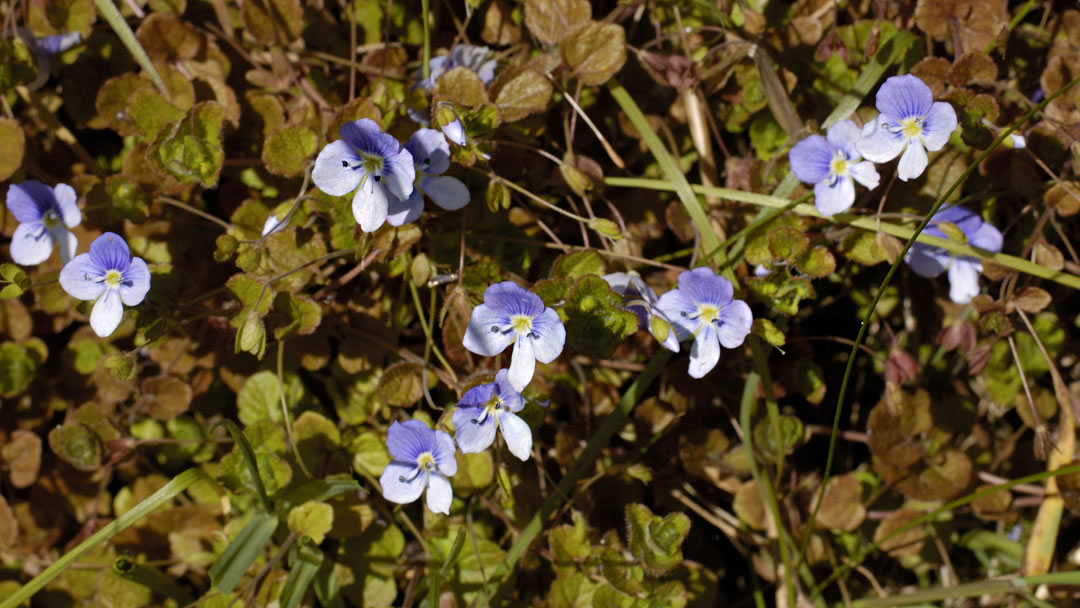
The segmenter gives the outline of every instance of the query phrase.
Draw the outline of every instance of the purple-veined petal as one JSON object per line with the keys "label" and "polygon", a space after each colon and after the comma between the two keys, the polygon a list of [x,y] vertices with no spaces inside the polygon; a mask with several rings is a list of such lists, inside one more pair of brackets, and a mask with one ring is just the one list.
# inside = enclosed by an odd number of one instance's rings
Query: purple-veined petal
{"label": "purple-veined petal", "polygon": [[142,258],[134,257],[127,270],[123,273],[125,281],[131,285],[123,284],[118,288],[123,303],[128,306],[134,306],[141,303],[150,289],[151,274],[146,263]]}
{"label": "purple-veined petal", "polygon": [[950,298],[954,303],[965,304],[970,302],[972,298],[980,292],[978,280],[981,269],[981,262],[965,259],[955,259],[948,270],[948,277],[950,284]]}
{"label": "purple-veined petal", "polygon": [[496,382],[474,386],[467,391],[460,399],[458,405],[459,408],[475,407],[483,407],[489,402],[496,391]]}
{"label": "purple-veined petal", "polygon": [[958,126],[958,121],[954,108],[947,102],[934,102],[926,116],[921,136],[926,148],[931,151],[939,151],[948,141],[951,134]]}
{"label": "purple-veined petal", "polygon": [[826,137],[827,141],[835,148],[840,148],[845,154],[850,163],[856,161],[860,158],[856,145],[861,135],[861,129],[852,120],[841,120],[829,128]]}
{"label": "purple-veined petal", "polygon": [[53,238],[58,247],[61,261],[66,264],[74,257],[78,247],[78,239],[73,233],[64,226],[60,225],[52,233]]}
{"label": "purple-veined petal", "polygon": [[466,146],[466,133],[460,119],[456,119],[442,126],[441,130],[448,140],[460,146]]}
{"label": "purple-veined petal", "polygon": [[533,377],[535,369],[535,355],[533,351],[533,341],[526,336],[519,335],[515,341],[507,378],[512,387],[519,392],[525,389]]}
{"label": "purple-veined petal", "polygon": [[933,95],[929,87],[918,77],[910,74],[906,75],[889,77],[880,87],[876,97],[876,106],[880,113],[897,122],[909,118],[924,117],[930,110],[933,103]]}
{"label": "purple-veined petal", "polygon": [[18,225],[14,232],[10,247],[10,254],[13,261],[17,264],[26,266],[39,264],[47,260],[51,255],[54,245],[53,236],[44,226],[41,222],[26,222]]}
{"label": "purple-veined petal", "polygon": [[120,235],[110,232],[106,232],[93,240],[89,249],[91,260],[100,270],[100,275],[104,276],[109,270],[116,270],[123,272],[127,269],[131,261],[130,250],[126,242]]}
{"label": "purple-veined petal", "polygon": [[383,185],[370,177],[356,189],[352,202],[352,209],[354,218],[364,232],[375,232],[386,222],[389,202],[388,193]]}
{"label": "purple-veined petal", "polygon": [[889,126],[884,116],[878,116],[875,120],[864,125],[861,137],[856,144],[857,149],[862,158],[875,163],[882,163],[890,161],[900,155],[907,143],[907,139],[900,132],[894,133],[889,130]]}
{"label": "purple-veined petal", "polygon": [[66,293],[79,300],[89,301],[97,299],[106,288],[101,279],[104,273],[99,267],[92,262],[90,254],[86,253],[76,256],[63,267],[59,276],[59,283]]}
{"label": "purple-veined petal", "polygon": [[116,289],[106,288],[103,293],[94,304],[90,316],[90,324],[95,333],[100,337],[107,337],[115,331],[123,319],[123,305],[119,294]]}
{"label": "purple-veined petal", "polygon": [[503,312],[508,318],[513,315],[523,315],[534,318],[540,315],[545,309],[542,298],[510,281],[504,281],[489,286],[485,291],[484,298],[484,303]]}
{"label": "purple-veined petal", "polygon": [[421,180],[420,185],[426,195],[441,208],[450,211],[461,209],[470,201],[470,193],[467,187],[458,179],[453,176],[438,176],[426,177]]}
{"label": "purple-veined petal", "polygon": [[409,420],[404,422],[394,421],[388,429],[386,444],[389,452],[393,459],[406,463],[415,464],[418,457],[425,452],[432,452],[435,448],[435,432],[424,423],[418,420]]}
{"label": "purple-veined petal", "polygon": [[541,314],[533,319],[533,331],[537,338],[519,337],[518,340],[528,339],[532,341],[532,347],[536,359],[544,363],[551,363],[561,353],[565,343],[566,335],[565,328],[558,314],[551,308],[546,308]]}
{"label": "purple-veined petal", "polygon": [[699,267],[679,274],[678,281],[678,289],[698,304],[709,304],[720,307],[727,305],[733,298],[733,287],[727,279],[716,274],[712,269],[705,267]]}
{"label": "purple-veined petal", "polygon": [[702,378],[716,366],[720,356],[720,343],[715,329],[710,323],[702,327],[700,333],[696,336],[691,348],[689,368],[689,375],[694,378]]}
{"label": "purple-veined petal", "polygon": [[697,304],[688,296],[676,288],[661,295],[656,306],[665,316],[677,333],[678,340],[685,340],[691,337],[697,329],[700,323],[698,319],[692,319],[688,316],[697,312]]}
{"label": "purple-veined petal", "polygon": [[513,332],[505,332],[509,323],[509,316],[503,311],[486,304],[482,304],[473,309],[463,340],[463,344],[468,351],[483,356],[494,356],[504,351],[513,339]]}
{"label": "purple-veined petal", "polygon": [[440,430],[434,430],[435,442],[435,448],[433,452],[438,470],[445,476],[452,476],[457,473],[456,446],[451,436],[445,432]]}
{"label": "purple-veined petal", "polygon": [[814,184],[818,183],[827,178],[830,171],[830,166],[833,156],[833,146],[823,137],[819,135],[811,135],[800,141],[789,151],[789,161],[792,171],[799,180],[805,183]]}
{"label": "purple-veined petal", "polygon": [[992,225],[984,222],[979,227],[973,234],[967,234],[970,245],[991,252],[999,252],[1003,244],[1003,237],[1000,231]]}
{"label": "purple-veined petal", "polygon": [[504,411],[498,414],[498,422],[501,433],[511,453],[522,461],[528,460],[531,452],[533,440],[531,428],[520,417],[510,411]]}
{"label": "purple-veined petal", "polygon": [[850,177],[867,188],[871,190],[875,189],[880,183],[880,177],[873,163],[869,161],[861,161],[848,164],[848,172]]}
{"label": "purple-veined petal", "polygon": [[69,228],[74,228],[80,224],[82,218],[81,211],[77,205],[77,195],[74,189],[68,184],[61,183],[56,185],[53,190],[58,210],[62,221],[65,226]]}
{"label": "purple-veined petal", "polygon": [[819,182],[814,186],[815,206],[822,215],[829,216],[848,210],[854,204],[855,196],[854,186],[852,180],[845,177],[838,177],[830,187],[828,180]]}
{"label": "purple-veined petal", "polygon": [[488,412],[486,407],[459,407],[452,416],[456,441],[462,453],[479,453],[491,446],[496,434],[496,421],[494,416]]}
{"label": "purple-veined petal", "polygon": [[743,300],[733,300],[730,304],[722,309],[719,314],[720,326],[716,331],[720,342],[723,347],[731,349],[741,346],[746,337],[751,331],[753,319],[750,307]]}
{"label": "purple-veined petal", "polygon": [[356,189],[366,174],[363,168],[355,165],[360,159],[354,150],[342,139],[329,144],[322,149],[316,159],[312,175],[313,182],[320,190],[332,196],[342,196]]}
{"label": "purple-veined petal", "polygon": [[407,199],[413,193],[416,171],[412,156],[407,149],[402,149],[397,152],[386,157],[383,162],[382,175],[382,181],[392,194],[403,200]]}
{"label": "purple-veined petal", "polygon": [[12,184],[8,190],[6,200],[6,207],[18,222],[25,223],[39,222],[42,218],[44,212],[52,208],[54,193],[52,189],[35,180],[31,180],[18,184]]}
{"label": "purple-veined petal", "polygon": [[449,515],[450,507],[452,503],[453,497],[452,487],[449,480],[439,472],[432,472],[428,477],[428,486],[426,496],[426,503],[429,510],[433,512]]}
{"label": "purple-veined petal", "polygon": [[602,277],[614,291],[620,295],[626,295],[627,290],[632,288],[637,292],[637,281],[640,281],[640,277],[635,273],[618,272],[606,274]]}
{"label": "purple-veined petal", "polygon": [[392,502],[400,504],[407,504],[413,502],[419,498],[427,484],[428,475],[412,463],[405,463],[395,460],[387,465],[380,478],[380,484],[384,498]]}
{"label": "purple-veined petal", "polygon": [[450,164],[450,151],[448,142],[441,131],[429,128],[421,128],[414,133],[405,147],[412,155],[414,163],[419,166],[425,175],[440,175],[448,169]]}
{"label": "purple-veined petal", "polygon": [[341,126],[340,133],[344,142],[358,154],[366,154],[384,159],[398,153],[401,148],[400,143],[392,135],[384,133],[377,122],[369,118],[363,118],[356,121],[348,122]]}
{"label": "purple-veined petal", "polygon": [[917,139],[912,139],[901,157],[898,165],[897,174],[900,180],[907,181],[919,177],[927,167],[927,154],[921,142]]}
{"label": "purple-veined petal", "polygon": [[673,323],[661,312],[657,311],[660,314],[656,314],[657,317],[664,320],[668,324],[670,328],[666,336],[663,340],[657,335],[651,323],[649,325],[650,332],[661,344],[665,348],[675,353],[680,352],[679,339],[679,332],[675,328]]}
{"label": "purple-veined petal", "polygon": [[520,392],[513,388],[508,379],[508,370],[504,368],[499,370],[496,375],[493,385],[494,391],[502,401],[503,405],[511,411],[516,413],[524,408],[524,399]]}
{"label": "purple-veined petal", "polygon": [[388,200],[388,208],[386,221],[393,226],[400,226],[409,223],[415,222],[421,215],[424,207],[423,198],[418,190],[414,190],[410,196],[403,201],[395,196],[391,196]]}
{"label": "purple-veined petal", "polygon": [[1006,146],[1012,147],[1016,149],[1022,149],[1026,148],[1026,138],[1022,135],[1014,133],[1009,135],[1009,139],[1003,142]]}
{"label": "purple-veined petal", "polygon": [[965,207],[956,205],[943,206],[933,217],[925,232],[943,238],[950,238],[939,229],[938,224],[942,222],[949,222],[959,228],[969,240],[984,223],[977,213]]}
{"label": "purple-veined petal", "polygon": [[951,257],[939,249],[919,243],[914,243],[905,257],[905,261],[915,273],[922,277],[931,278],[936,277],[946,270],[950,263]]}

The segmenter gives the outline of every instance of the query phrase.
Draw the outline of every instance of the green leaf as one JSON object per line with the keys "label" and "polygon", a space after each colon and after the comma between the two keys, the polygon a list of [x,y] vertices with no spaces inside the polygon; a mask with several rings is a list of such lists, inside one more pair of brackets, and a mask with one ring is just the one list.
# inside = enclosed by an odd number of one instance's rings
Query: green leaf
{"label": "green leaf", "polygon": [[91,0],[52,0],[50,1],[36,1],[28,3],[28,24],[36,35],[43,36],[75,32],[79,32],[84,40],[89,37],[96,16],[94,6]]}
{"label": "green leaf", "polygon": [[599,85],[604,83],[621,69],[626,59],[625,30],[619,24],[591,21],[572,29],[560,43],[560,48],[565,62],[572,70],[571,75],[586,85]]}
{"label": "green leaf", "polygon": [[0,299],[12,299],[20,296],[31,287],[31,283],[27,275],[17,266],[11,263],[5,263],[0,266],[0,277],[6,284],[0,291]]}
{"label": "green leaf", "polygon": [[309,335],[315,331],[321,320],[321,307],[313,300],[289,293],[281,292],[274,300],[274,320],[282,319],[288,321],[283,324],[275,324],[273,331],[274,337],[279,340],[295,335]]}
{"label": "green leaf", "polygon": [[458,470],[454,477],[454,487],[456,495],[467,496],[487,488],[494,480],[495,466],[490,452],[485,450],[484,452],[467,454],[463,453],[457,456]]}
{"label": "green leaf", "polygon": [[759,160],[767,161],[773,158],[783,147],[788,139],[788,135],[781,125],[776,121],[771,112],[762,112],[757,114],[751,122],[749,130],[750,140],[756,156]]}
{"label": "green leaf", "polygon": [[629,545],[630,551],[648,573],[654,576],[663,575],[679,565],[682,561],[681,546],[689,531],[691,524],[690,519],[683,513],[672,513],[663,518],[656,516],[644,505],[633,503],[626,506],[626,517],[629,533]]}
{"label": "green leaf", "polygon": [[770,320],[763,318],[757,318],[753,320],[752,333],[773,346],[780,347],[786,345],[786,337]]}
{"label": "green leaf", "polygon": [[509,188],[498,179],[491,179],[485,191],[485,201],[488,209],[493,213],[509,208],[511,203],[511,194]]}
{"label": "green leaf", "polygon": [[21,167],[25,148],[25,135],[19,121],[5,118],[0,120],[0,181],[7,180]]}
{"label": "green leaf", "polygon": [[561,570],[572,572],[589,557],[592,547],[588,537],[588,527],[582,514],[574,510],[573,515],[574,526],[564,524],[554,527],[549,534],[549,543],[553,562],[557,575]]}
{"label": "green leaf", "polygon": [[0,345],[0,396],[11,398],[26,389],[34,378],[39,363],[33,355],[24,347],[13,342],[5,342]]}
{"label": "green leaf", "polygon": [[262,159],[269,171],[274,174],[286,177],[292,177],[303,173],[306,167],[308,159],[314,154],[317,148],[318,138],[314,131],[304,125],[286,126],[274,132],[267,138],[263,146]]}
{"label": "green leaf", "polygon": [[569,576],[557,578],[551,586],[546,599],[546,605],[552,608],[592,608],[594,604],[594,595],[601,585],[593,581],[583,573],[575,572]]}
{"label": "green leaf", "polygon": [[311,501],[298,506],[288,511],[287,524],[290,531],[302,536],[309,536],[317,546],[323,541],[327,532],[332,529],[334,512],[331,506],[323,502],[317,502]]}
{"label": "green leaf", "polygon": [[297,608],[305,597],[307,591],[323,563],[324,555],[317,547],[311,545],[303,537],[298,543],[294,544],[289,553],[289,559],[290,565],[289,574],[279,597],[279,603],[282,608]]}
{"label": "green leaf", "polygon": [[7,91],[12,90],[16,84],[29,82],[33,81],[37,72],[37,63],[32,53],[23,41],[16,36],[0,38],[0,90]]}
{"label": "green leaf", "polygon": [[243,321],[238,330],[234,345],[234,352],[247,352],[261,359],[265,352],[266,344],[266,331],[262,319],[256,311],[251,309],[245,309],[246,313],[243,317]]}
{"label": "green leaf", "polygon": [[248,377],[237,395],[237,402],[238,416],[241,423],[247,426],[261,420],[271,420],[278,423],[282,422],[281,401],[281,386],[275,373],[268,370],[262,370]]}
{"label": "green leaf", "polygon": [[796,260],[795,264],[798,269],[805,274],[813,278],[821,278],[827,276],[836,270],[836,265],[835,259],[830,251],[826,248],[822,246],[816,246],[809,249],[805,252]]}
{"label": "green leaf", "polygon": [[185,116],[185,112],[175,107],[162,95],[152,88],[148,87],[137,90],[129,97],[126,108],[126,113],[132,121],[139,136],[147,141],[154,141],[160,131],[167,126],[180,120]]}
{"label": "green leaf", "polygon": [[379,379],[377,390],[380,396],[391,406],[408,407],[418,402],[423,396],[424,368],[419,364],[407,362],[399,362],[387,367]]}
{"label": "green leaf", "polygon": [[792,262],[806,251],[809,245],[809,238],[800,230],[790,227],[778,227],[769,231],[767,237],[768,247],[774,261]]}
{"label": "green leaf", "polygon": [[547,78],[534,69],[524,66],[515,66],[500,74],[491,87],[491,96],[504,121],[509,122],[517,121],[531,114],[542,112],[547,108],[553,93],[553,86]]}
{"label": "green leaf", "polygon": [[385,445],[385,439],[373,432],[362,432],[351,439],[348,443],[348,451],[353,454],[353,468],[360,474],[376,478],[380,476],[387,465],[392,461]]}
{"label": "green leaf", "polygon": [[129,355],[121,353],[114,353],[105,358],[102,365],[105,369],[112,373],[114,377],[121,381],[129,381],[135,376],[135,360],[134,355]]}
{"label": "green leaf", "polygon": [[592,16],[591,5],[587,0],[526,0],[524,11],[524,22],[527,28],[534,38],[547,45],[553,45],[559,42],[574,26],[591,21]]}
{"label": "green leaf", "polygon": [[550,278],[555,279],[559,278],[573,281],[588,275],[603,275],[606,270],[605,262],[599,254],[592,250],[586,250],[564,254],[558,257],[552,267]]}
{"label": "green leaf", "polygon": [[210,568],[209,572],[213,587],[219,593],[227,594],[232,592],[270,540],[278,525],[278,516],[266,513],[257,513],[252,518],[229,544],[221,555]]}
{"label": "green leaf", "polygon": [[203,102],[194,106],[183,119],[168,127],[162,129],[147,152],[151,164],[158,170],[175,178],[182,183],[199,183],[208,188],[216,185],[224,158],[222,143],[224,119],[224,108],[216,102]]}
{"label": "green leaf", "polygon": [[754,428],[754,445],[765,459],[769,462],[775,462],[780,458],[791,454],[805,439],[805,429],[801,421],[794,416],[782,415],[778,417],[779,433],[775,430],[771,418],[763,418]]}
{"label": "green leaf", "polygon": [[596,275],[586,275],[575,283],[568,297],[564,310],[567,316],[566,325],[567,341],[570,346],[579,352],[603,357],[609,356],[622,341],[638,329],[638,320],[635,314],[623,308],[623,297],[612,290],[605,280]]}
{"label": "green leaf", "polygon": [[53,429],[48,436],[49,445],[57,456],[80,471],[93,472],[101,468],[103,448],[100,439],[88,427],[76,422],[67,422]]}
{"label": "green leaf", "polygon": [[487,101],[487,96],[485,86],[476,73],[467,67],[459,66],[446,71],[436,82],[433,92],[433,99],[449,101],[462,106],[471,107],[479,106]]}

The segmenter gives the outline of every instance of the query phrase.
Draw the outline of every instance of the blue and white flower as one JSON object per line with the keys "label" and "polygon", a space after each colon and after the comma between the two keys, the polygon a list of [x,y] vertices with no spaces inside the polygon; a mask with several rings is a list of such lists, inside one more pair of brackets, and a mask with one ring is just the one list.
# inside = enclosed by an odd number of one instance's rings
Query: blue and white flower
{"label": "blue and white flower", "polygon": [[380,481],[383,495],[386,499],[399,504],[406,504],[417,500],[426,488],[426,503],[429,510],[448,515],[453,497],[452,487],[448,478],[457,472],[456,450],[453,439],[445,432],[432,429],[418,419],[404,422],[393,422],[388,430],[386,444],[393,460],[387,466],[381,476]]}
{"label": "blue and white flower", "polygon": [[[475,72],[482,82],[487,86],[494,78],[494,74],[497,64],[494,54],[488,47],[465,44],[457,44],[450,53],[431,58],[429,62],[429,78],[421,80],[416,86],[429,92],[434,89],[435,84],[444,73],[456,67],[465,67]],[[415,74],[417,78],[422,78],[422,71],[418,69]]]}
{"label": "blue and white flower", "polygon": [[266,219],[260,236],[267,236],[278,232],[284,229],[288,224],[288,222],[280,221],[275,214],[271,214]]}
{"label": "blue and white flower", "polygon": [[603,278],[615,292],[623,296],[626,307],[638,317],[639,323],[639,329],[648,329],[652,334],[664,347],[673,352],[679,352],[679,338],[673,329],[671,321],[662,310],[658,308],[659,299],[654,290],[646,284],[636,272],[623,273],[618,272],[604,275]]}
{"label": "blue and white flower", "polygon": [[880,177],[872,162],[862,160],[856,148],[856,143],[860,136],[860,128],[850,120],[836,122],[828,131],[827,137],[812,135],[798,142],[789,152],[791,170],[800,181],[814,185],[815,205],[822,214],[828,216],[848,210],[855,202],[854,181],[872,190],[878,186]]}
{"label": "blue and white flower", "polygon": [[450,167],[450,149],[446,139],[440,131],[428,128],[423,128],[416,131],[405,146],[413,158],[416,177],[412,194],[406,199],[395,199],[390,202],[388,220],[391,225],[397,226],[414,221],[420,216],[423,209],[425,195],[443,209],[451,211],[461,209],[470,201],[470,193],[466,186],[456,177],[441,175]]}
{"label": "blue and white flower", "polygon": [[464,394],[452,416],[457,444],[463,453],[476,453],[487,449],[494,441],[497,428],[501,433],[512,454],[524,461],[529,458],[533,442],[531,429],[516,413],[524,408],[524,400],[520,392],[510,385],[506,368],[497,372],[494,382],[473,387]]}
{"label": "blue and white flower", "polygon": [[657,306],[670,319],[678,334],[680,340],[694,338],[690,355],[689,376],[700,379],[714,368],[719,359],[721,346],[731,349],[740,346],[751,329],[753,318],[749,307],[743,300],[733,300],[733,287],[729,281],[708,268],[701,267],[680,273],[678,279],[678,288],[661,295]]}
{"label": "blue and white flower", "polygon": [[405,201],[412,194],[415,172],[412,155],[393,136],[383,132],[376,121],[365,118],[342,126],[340,131],[342,139],[328,144],[317,157],[312,175],[313,182],[324,192],[333,196],[342,196],[355,190],[352,205],[353,215],[363,231],[374,232],[386,222],[390,202],[395,198]]}
{"label": "blue and white flower", "polygon": [[123,238],[114,233],[106,232],[91,242],[89,253],[80,254],[65,265],[59,276],[59,282],[65,292],[77,299],[94,302],[90,318],[91,327],[98,336],[106,337],[112,334],[122,321],[124,305],[135,306],[142,302],[149,290],[151,277],[147,264],[143,259],[131,256],[129,248]]}
{"label": "blue and white flower", "polygon": [[7,208],[19,223],[13,235],[10,248],[12,260],[21,265],[35,265],[46,261],[52,253],[55,244],[59,246],[61,262],[67,263],[75,253],[78,244],[77,239],[70,229],[81,224],[81,212],[76,204],[77,196],[73,188],[63,183],[51,188],[37,181],[32,180],[10,186],[6,199]]}
{"label": "blue and white flower", "polygon": [[[962,304],[968,303],[979,291],[978,278],[983,269],[980,259],[956,255],[937,247],[917,242],[911,246],[904,260],[916,274],[930,279],[947,271],[950,284],[950,300]],[[949,238],[938,226],[946,221],[957,227],[966,237],[968,244],[990,252],[1000,252],[1003,242],[1002,234],[997,228],[981,219],[978,214],[964,207],[950,206],[939,209],[922,233],[942,238]]]}
{"label": "blue and white flower", "polygon": [[533,378],[536,360],[549,364],[560,354],[565,343],[566,333],[564,325],[556,312],[551,307],[545,307],[540,297],[507,280],[490,286],[485,290],[484,303],[474,308],[463,341],[464,346],[471,352],[484,356],[494,356],[505,350],[510,344],[514,344],[508,375],[509,384],[520,393]]}
{"label": "blue and white flower", "polygon": [[936,151],[943,147],[958,124],[955,110],[947,102],[933,102],[933,95],[929,87],[917,77],[910,75],[889,77],[880,88],[876,97],[876,106],[880,114],[876,119],[863,127],[861,139],[857,143],[858,152],[866,159],[875,163],[885,163],[901,155],[897,173],[898,177],[904,181],[916,178],[922,174],[927,165],[927,150]]}

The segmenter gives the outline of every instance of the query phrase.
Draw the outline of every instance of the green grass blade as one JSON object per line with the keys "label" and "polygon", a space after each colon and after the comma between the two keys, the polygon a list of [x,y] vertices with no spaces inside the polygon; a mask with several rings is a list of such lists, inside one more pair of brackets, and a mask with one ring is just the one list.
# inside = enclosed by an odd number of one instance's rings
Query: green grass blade
{"label": "green grass blade", "polygon": [[312,541],[310,537],[304,536],[290,550],[290,570],[279,599],[279,605],[283,608],[296,608],[304,598],[323,562],[324,555]]}
{"label": "green grass blade", "polygon": [[260,477],[256,458],[251,447],[244,434],[235,423],[227,419],[222,419],[210,428],[211,432],[219,425],[224,425],[232,436],[237,445],[253,479],[260,503],[266,513],[273,513],[273,507]]}
{"label": "green grass blade", "polygon": [[164,574],[156,568],[135,562],[131,557],[121,556],[114,560],[112,571],[118,576],[147,588],[157,594],[174,600],[177,604],[182,606],[192,603],[194,599],[188,589],[178,583],[172,578]]}
{"label": "green grass blade", "polygon": [[994,595],[1025,590],[1045,584],[1080,586],[1080,572],[1074,571],[1027,577],[1013,577],[962,584],[948,587],[921,590],[889,597],[858,600],[852,603],[852,608],[882,608],[898,606],[907,606],[917,603],[938,602],[950,599]]}
{"label": "green grass blade", "polygon": [[274,534],[278,525],[277,515],[262,513],[256,513],[248,523],[230,543],[214,563],[209,570],[213,588],[223,594],[231,593]]}
{"label": "green grass blade", "polygon": [[51,565],[9,597],[0,602],[0,608],[15,608],[30,598],[73,564],[82,556],[101,543],[106,541],[175,497],[197,481],[210,479],[202,470],[192,468],[178,475],[156,492],[136,505],[125,514],[108,524],[74,548],[61,556]]}
{"label": "green grass blade", "polygon": [[132,55],[136,62],[147,75],[158,90],[166,99],[170,99],[170,94],[164,82],[156,70],[147,54],[124,19],[119,12],[112,0],[94,0],[98,14],[104,18],[124,45]]}

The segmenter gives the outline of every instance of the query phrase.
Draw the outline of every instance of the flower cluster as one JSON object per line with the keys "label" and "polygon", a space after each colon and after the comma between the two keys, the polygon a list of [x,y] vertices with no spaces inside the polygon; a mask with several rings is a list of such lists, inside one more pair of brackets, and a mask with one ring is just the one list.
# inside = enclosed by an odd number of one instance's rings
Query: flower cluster
{"label": "flower cluster", "polygon": [[13,235],[10,250],[12,260],[21,265],[35,265],[45,262],[51,255],[55,245],[59,248],[60,258],[64,264],[59,277],[61,287],[74,298],[94,302],[90,318],[91,327],[99,337],[109,337],[123,320],[123,305],[134,306],[142,302],[150,288],[150,272],[144,260],[132,257],[124,238],[108,231],[91,242],[89,253],[74,255],[78,247],[78,240],[71,230],[81,223],[82,216],[77,204],[77,195],[72,187],[63,183],[51,188],[35,180],[10,186],[5,205],[19,223]]}
{"label": "flower cluster", "polygon": [[430,129],[419,129],[404,147],[390,134],[384,132],[374,120],[366,118],[342,125],[340,133],[343,138],[327,145],[318,155],[312,174],[313,181],[322,191],[333,196],[342,196],[353,192],[352,206],[353,216],[364,232],[375,232],[385,223],[397,226],[416,220],[422,212],[425,193],[439,206],[448,210],[457,210],[469,202],[469,191],[457,178],[440,175],[449,168],[449,145],[441,132]]}

